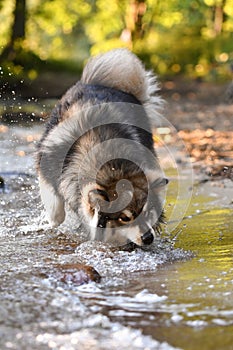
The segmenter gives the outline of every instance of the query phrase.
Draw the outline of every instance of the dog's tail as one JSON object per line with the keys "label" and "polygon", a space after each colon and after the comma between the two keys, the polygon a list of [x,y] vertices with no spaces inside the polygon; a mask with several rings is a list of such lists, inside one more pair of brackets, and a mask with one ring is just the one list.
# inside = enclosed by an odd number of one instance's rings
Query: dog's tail
{"label": "dog's tail", "polygon": [[156,94],[159,89],[155,76],[150,71],[146,71],[140,60],[132,53],[128,50],[123,48],[114,49],[104,54],[99,55],[92,58],[88,61],[84,69],[81,80],[85,84],[89,84],[100,85],[117,89],[133,95],[145,106],[150,107],[152,103],[154,108],[161,106],[161,98]]}

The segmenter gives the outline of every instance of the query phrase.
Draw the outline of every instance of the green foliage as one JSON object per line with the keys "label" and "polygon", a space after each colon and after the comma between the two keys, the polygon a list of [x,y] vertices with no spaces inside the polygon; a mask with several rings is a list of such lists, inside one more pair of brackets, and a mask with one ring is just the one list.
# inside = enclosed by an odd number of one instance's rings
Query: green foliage
{"label": "green foliage", "polygon": [[[105,0],[72,1],[66,0],[27,0],[26,38],[19,45],[17,66],[29,66],[34,63],[34,69],[41,69],[47,61],[47,68],[63,69],[64,65],[59,65],[58,62],[68,62],[68,67],[73,71],[75,64],[79,70],[82,63],[90,54],[103,52],[116,47],[127,47],[131,49],[142,58],[147,66],[154,69],[160,74],[186,74],[193,77],[205,77],[214,79],[229,75],[228,67],[233,58],[233,0],[166,0],[113,0],[109,3]],[[13,21],[14,0],[1,0],[0,5],[0,48],[4,48],[10,40],[10,33]]]}
{"label": "green foliage", "polygon": [[10,0],[1,1],[0,10],[0,34],[1,32],[0,41],[0,48],[2,48],[3,49],[7,44],[9,40],[10,36],[10,26],[11,28],[13,18],[12,15],[14,7],[14,2]]}

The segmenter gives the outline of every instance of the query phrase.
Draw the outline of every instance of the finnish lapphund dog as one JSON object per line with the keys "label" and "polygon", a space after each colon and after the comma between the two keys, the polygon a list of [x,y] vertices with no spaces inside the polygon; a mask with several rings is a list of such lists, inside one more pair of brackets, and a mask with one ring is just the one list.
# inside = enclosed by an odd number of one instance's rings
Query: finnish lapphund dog
{"label": "finnish lapphund dog", "polygon": [[65,219],[66,213],[69,209],[77,214],[77,228],[80,224],[88,231],[90,239],[108,242],[122,246],[132,243],[138,246],[149,246],[153,241],[164,219],[162,194],[168,181],[164,177],[155,152],[152,131],[153,122],[159,118],[161,105],[161,98],[157,95],[158,87],[156,79],[151,72],[146,71],[140,60],[128,50],[122,48],[113,50],[90,59],[85,66],[81,79],[67,91],[53,110],[42,137],[38,144],[37,161],[37,167],[41,197],[48,216],[48,220],[52,226],[59,226]]}

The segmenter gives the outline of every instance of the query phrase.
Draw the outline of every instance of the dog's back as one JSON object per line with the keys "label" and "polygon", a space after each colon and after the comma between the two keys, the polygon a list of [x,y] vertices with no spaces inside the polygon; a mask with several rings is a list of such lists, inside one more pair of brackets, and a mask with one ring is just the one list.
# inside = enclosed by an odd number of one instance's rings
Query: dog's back
{"label": "dog's back", "polygon": [[46,137],[50,130],[54,128],[57,124],[73,115],[73,111],[76,113],[78,109],[92,105],[113,102],[123,102],[143,105],[148,115],[155,118],[161,107],[162,103],[161,97],[157,95],[158,89],[158,85],[155,77],[152,73],[145,70],[142,64],[136,56],[126,49],[116,49],[104,54],[100,55],[90,59],[84,68],[81,80],[69,89],[54,109],[52,113],[42,140]]}

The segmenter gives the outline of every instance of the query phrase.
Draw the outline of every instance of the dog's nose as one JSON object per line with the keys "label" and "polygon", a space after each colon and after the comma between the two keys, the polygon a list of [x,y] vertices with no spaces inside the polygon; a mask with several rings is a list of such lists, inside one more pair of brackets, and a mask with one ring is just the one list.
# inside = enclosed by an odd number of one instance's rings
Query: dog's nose
{"label": "dog's nose", "polygon": [[141,236],[141,241],[142,239],[143,244],[148,245],[152,243],[154,239],[154,236],[152,232],[151,231],[150,229],[149,231],[148,231]]}

